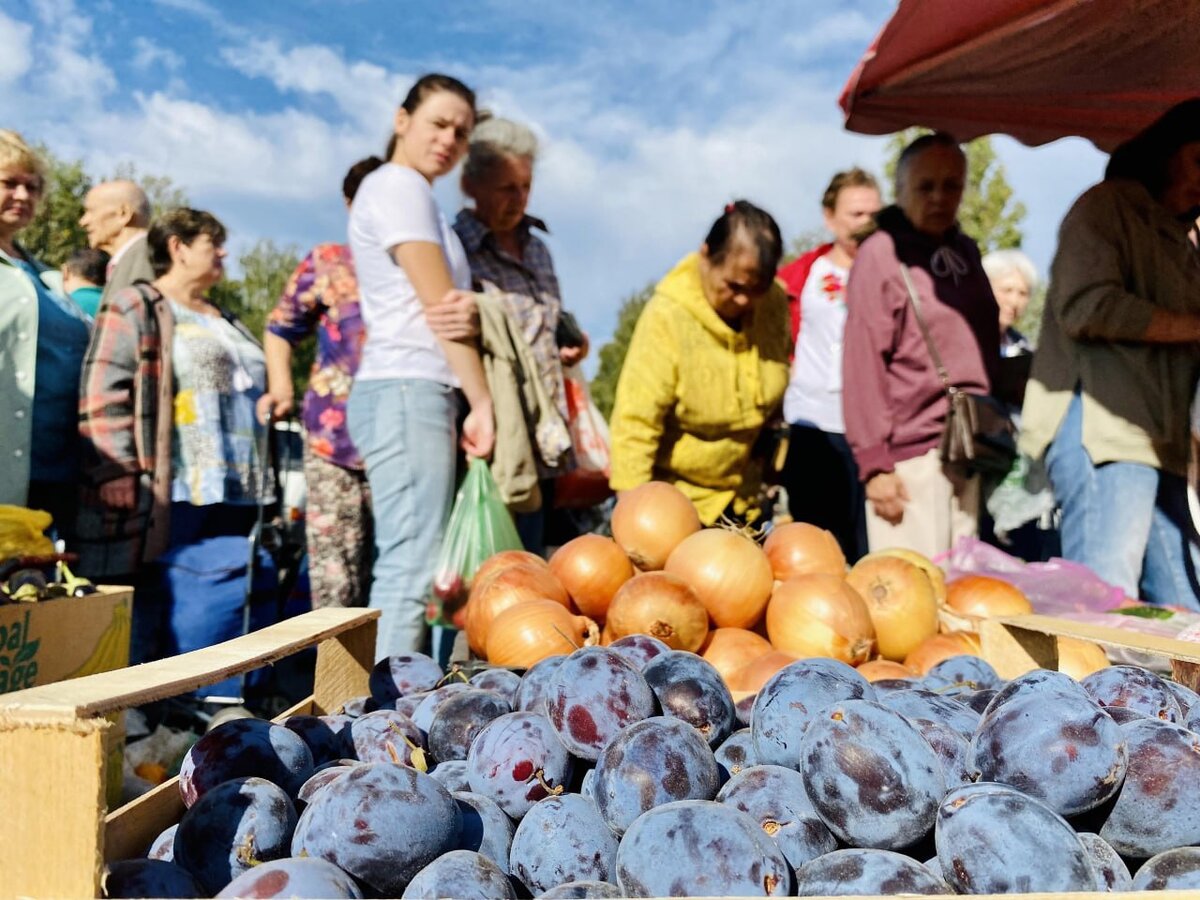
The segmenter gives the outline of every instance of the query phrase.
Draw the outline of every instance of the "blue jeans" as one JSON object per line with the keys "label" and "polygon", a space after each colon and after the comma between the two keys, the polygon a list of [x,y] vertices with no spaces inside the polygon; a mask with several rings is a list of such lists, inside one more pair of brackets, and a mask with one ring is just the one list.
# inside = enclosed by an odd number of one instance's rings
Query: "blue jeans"
{"label": "blue jeans", "polygon": [[372,496],[376,553],[368,606],[381,610],[375,658],[410,652],[429,652],[425,606],[454,493],[457,451],[458,392],[450,386],[424,379],[355,381],[347,403],[347,422],[351,438],[363,458]]}
{"label": "blue jeans", "polygon": [[1082,399],[1077,392],[1045,456],[1053,490],[1062,510],[1061,533],[1063,558],[1085,564],[1104,580],[1147,602],[1170,604],[1200,610],[1200,584],[1197,580],[1197,565],[1200,560],[1200,541],[1188,509],[1185,479],[1144,464],[1115,462],[1094,465],[1082,442]]}

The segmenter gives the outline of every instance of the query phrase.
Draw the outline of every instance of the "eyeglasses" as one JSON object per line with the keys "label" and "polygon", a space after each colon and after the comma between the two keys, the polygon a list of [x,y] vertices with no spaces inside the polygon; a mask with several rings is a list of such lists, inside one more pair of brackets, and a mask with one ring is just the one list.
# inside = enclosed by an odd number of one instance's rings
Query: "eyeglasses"
{"label": "eyeglasses", "polygon": [[0,178],[0,186],[7,192],[15,192],[19,187],[24,187],[30,195],[40,195],[44,188],[44,184],[40,178],[28,178],[10,177],[8,178]]}

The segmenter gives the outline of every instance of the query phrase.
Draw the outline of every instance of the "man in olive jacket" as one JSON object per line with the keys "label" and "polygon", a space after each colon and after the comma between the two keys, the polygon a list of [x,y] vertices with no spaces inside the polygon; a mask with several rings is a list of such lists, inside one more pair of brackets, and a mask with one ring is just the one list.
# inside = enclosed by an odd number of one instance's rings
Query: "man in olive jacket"
{"label": "man in olive jacket", "polygon": [[150,264],[146,238],[150,222],[151,209],[147,196],[137,184],[126,179],[99,183],[89,191],[84,200],[84,212],[79,222],[87,233],[89,246],[110,253],[108,276],[101,299],[102,306],[107,304],[112,295],[139,280],[152,280],[154,276]]}

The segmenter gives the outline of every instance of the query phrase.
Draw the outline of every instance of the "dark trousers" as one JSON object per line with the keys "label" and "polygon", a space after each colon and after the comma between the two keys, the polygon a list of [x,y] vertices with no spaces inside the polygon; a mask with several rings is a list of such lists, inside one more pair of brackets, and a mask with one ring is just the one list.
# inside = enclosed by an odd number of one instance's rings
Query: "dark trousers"
{"label": "dark trousers", "polygon": [[795,521],[809,523],[828,530],[836,537],[848,561],[851,565],[866,554],[868,548],[865,509],[865,493],[851,449],[844,435],[822,431],[811,426],[791,425],[788,452],[780,479],[788,495],[790,513]]}
{"label": "dark trousers", "polygon": [[78,508],[79,486],[77,482],[58,482],[33,480],[29,483],[27,504],[27,508],[42,510],[49,513],[52,517],[53,537],[64,540],[68,551],[73,550],[72,543],[75,533],[75,520]]}

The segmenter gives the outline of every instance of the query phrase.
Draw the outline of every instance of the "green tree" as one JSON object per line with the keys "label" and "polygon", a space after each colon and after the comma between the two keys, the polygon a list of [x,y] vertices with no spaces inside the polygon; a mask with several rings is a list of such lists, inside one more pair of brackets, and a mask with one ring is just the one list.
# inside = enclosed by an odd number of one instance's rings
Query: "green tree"
{"label": "green tree", "polygon": [[[959,221],[964,232],[975,240],[984,254],[993,250],[1020,248],[1023,236],[1020,225],[1026,214],[1025,205],[1014,200],[1012,187],[1007,182],[1003,165],[999,162],[989,137],[981,137],[964,146],[967,159],[967,180],[959,213]],[[912,128],[894,134],[889,140],[884,170],[889,185],[894,184],[899,156],[904,147],[927,130]]]}
{"label": "green tree", "polygon": [[156,218],[168,209],[181,206],[185,207],[191,204],[185,189],[176,186],[168,176],[149,175],[140,175],[134,163],[130,162],[119,163],[113,173],[112,179],[128,180],[139,184],[145,192],[151,207],[151,217]]}
{"label": "green tree", "polygon": [[83,213],[83,199],[93,183],[80,160],[68,161],[59,158],[42,144],[35,148],[46,162],[48,176],[46,188],[33,221],[20,234],[20,241],[36,258],[48,265],[58,267],[74,250],[87,245],[86,234],[78,222]]}
{"label": "green tree", "polygon": [[599,369],[590,386],[593,401],[606,419],[610,418],[615,399],[616,388],[636,323],[653,293],[655,285],[651,284],[624,300],[618,313],[617,325],[611,340],[599,349]]}

